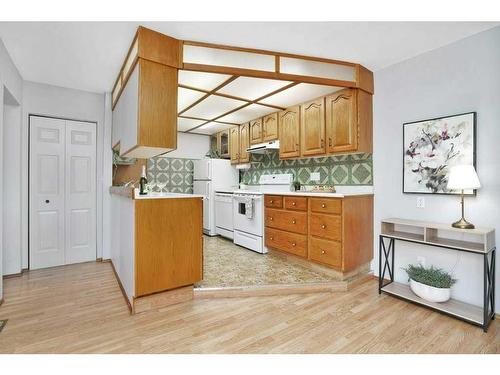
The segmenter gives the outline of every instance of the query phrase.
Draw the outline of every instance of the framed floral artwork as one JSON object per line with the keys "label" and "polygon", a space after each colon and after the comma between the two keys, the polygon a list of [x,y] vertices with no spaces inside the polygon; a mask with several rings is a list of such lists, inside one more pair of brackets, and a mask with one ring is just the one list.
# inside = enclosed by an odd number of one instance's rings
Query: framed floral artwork
{"label": "framed floral artwork", "polygon": [[[476,166],[475,154],[476,132],[476,112],[455,115],[403,124],[404,163],[403,170],[403,193],[434,194],[459,194],[460,192],[447,189],[449,171],[451,166],[467,164]],[[463,192],[470,195],[475,194],[475,190],[467,190]]]}

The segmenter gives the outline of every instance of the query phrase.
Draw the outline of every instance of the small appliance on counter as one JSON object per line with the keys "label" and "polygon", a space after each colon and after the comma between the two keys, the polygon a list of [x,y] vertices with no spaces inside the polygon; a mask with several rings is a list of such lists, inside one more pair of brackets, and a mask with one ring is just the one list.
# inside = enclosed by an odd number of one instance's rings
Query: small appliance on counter
{"label": "small appliance on counter", "polygon": [[234,243],[241,246],[260,253],[267,253],[267,249],[264,244],[264,211],[263,196],[265,193],[276,192],[291,191],[293,178],[292,174],[277,174],[273,175],[262,175],[259,181],[260,185],[254,186],[247,186],[248,190],[239,190],[235,191],[233,196],[234,232]]}
{"label": "small appliance on counter", "polygon": [[203,195],[203,232],[208,235],[212,236],[216,236],[215,209],[215,191],[232,191],[238,186],[239,178],[239,172],[230,164],[230,160],[220,159],[202,159],[194,161],[194,170],[193,193]]}

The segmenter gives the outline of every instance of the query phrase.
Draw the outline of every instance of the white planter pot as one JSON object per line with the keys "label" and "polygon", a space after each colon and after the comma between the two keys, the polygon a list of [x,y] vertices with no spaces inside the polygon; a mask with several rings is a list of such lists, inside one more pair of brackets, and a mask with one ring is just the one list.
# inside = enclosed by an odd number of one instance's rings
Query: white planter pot
{"label": "white planter pot", "polygon": [[445,302],[449,300],[451,296],[451,288],[438,288],[423,284],[412,279],[410,279],[410,287],[413,292],[418,296],[427,301],[432,302]]}

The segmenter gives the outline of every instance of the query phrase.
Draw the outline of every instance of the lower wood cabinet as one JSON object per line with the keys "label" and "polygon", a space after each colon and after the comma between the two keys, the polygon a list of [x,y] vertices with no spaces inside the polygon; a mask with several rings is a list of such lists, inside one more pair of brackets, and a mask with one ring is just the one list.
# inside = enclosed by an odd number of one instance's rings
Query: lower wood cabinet
{"label": "lower wood cabinet", "polygon": [[316,262],[343,272],[351,271],[369,262],[373,257],[373,195],[357,195],[335,198],[302,196],[298,195],[265,195],[264,199],[265,207],[265,245],[269,248],[285,252]]}
{"label": "lower wood cabinet", "polygon": [[307,257],[307,236],[302,234],[298,234],[270,228],[266,228],[265,233],[265,244],[267,247],[280,249],[289,253],[299,256],[303,257]]}

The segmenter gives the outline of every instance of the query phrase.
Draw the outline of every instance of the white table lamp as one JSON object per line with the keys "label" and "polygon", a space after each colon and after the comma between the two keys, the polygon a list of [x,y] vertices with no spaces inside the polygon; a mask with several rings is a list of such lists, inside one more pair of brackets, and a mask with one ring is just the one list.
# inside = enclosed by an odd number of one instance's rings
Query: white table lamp
{"label": "white table lamp", "polygon": [[480,181],[473,165],[459,165],[457,166],[451,167],[448,181],[447,185],[447,189],[452,190],[461,190],[461,209],[462,215],[461,219],[451,225],[456,228],[467,229],[473,229],[474,225],[466,221],[464,214],[464,189],[476,189],[481,187]]}

